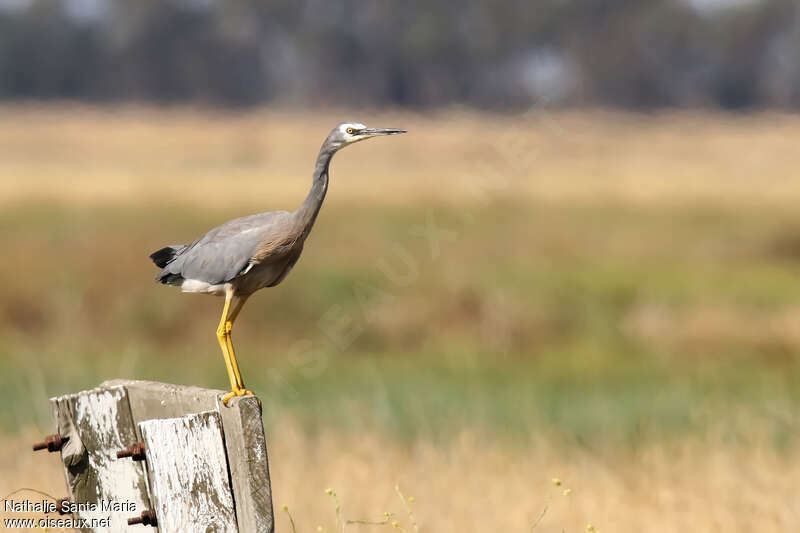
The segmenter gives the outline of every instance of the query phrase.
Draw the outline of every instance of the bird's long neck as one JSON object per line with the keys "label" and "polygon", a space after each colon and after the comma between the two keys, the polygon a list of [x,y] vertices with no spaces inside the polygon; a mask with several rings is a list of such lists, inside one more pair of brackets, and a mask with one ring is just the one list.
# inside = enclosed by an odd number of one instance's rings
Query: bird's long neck
{"label": "bird's long neck", "polygon": [[313,226],[326,194],[328,186],[330,162],[336,150],[323,145],[318,156],[313,176],[312,186],[308,194],[300,208],[296,211],[297,221],[303,228],[303,237],[307,236]]}

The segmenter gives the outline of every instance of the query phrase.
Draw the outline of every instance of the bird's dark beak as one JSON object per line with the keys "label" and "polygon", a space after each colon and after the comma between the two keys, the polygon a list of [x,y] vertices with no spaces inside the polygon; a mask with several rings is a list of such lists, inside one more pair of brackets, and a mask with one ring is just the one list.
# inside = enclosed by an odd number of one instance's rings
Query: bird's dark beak
{"label": "bird's dark beak", "polygon": [[382,128],[365,128],[359,133],[362,135],[372,136],[387,135],[392,135],[406,133],[407,131],[402,129]]}

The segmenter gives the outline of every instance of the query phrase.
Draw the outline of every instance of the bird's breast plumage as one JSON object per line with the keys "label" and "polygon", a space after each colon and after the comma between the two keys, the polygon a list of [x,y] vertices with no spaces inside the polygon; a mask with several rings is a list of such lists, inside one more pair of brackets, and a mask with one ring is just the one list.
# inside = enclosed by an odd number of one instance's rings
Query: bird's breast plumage
{"label": "bird's breast plumage", "polygon": [[273,256],[268,259],[257,263],[253,263],[238,276],[231,281],[239,294],[250,294],[260,289],[267,287],[272,287],[280,283],[289,273],[299,258],[302,252],[302,243],[299,243],[284,254],[280,256]]}

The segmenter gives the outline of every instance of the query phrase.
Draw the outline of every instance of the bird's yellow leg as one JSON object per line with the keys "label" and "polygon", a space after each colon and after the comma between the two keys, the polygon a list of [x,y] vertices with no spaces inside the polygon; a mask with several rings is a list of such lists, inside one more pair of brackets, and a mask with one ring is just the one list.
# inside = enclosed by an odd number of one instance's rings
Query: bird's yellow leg
{"label": "bird's yellow leg", "polygon": [[233,300],[233,307],[225,327],[227,335],[226,338],[228,352],[237,386],[234,389],[237,395],[252,395],[253,393],[245,388],[238,365],[232,341],[231,333],[233,325],[241,310],[248,296],[235,296]]}
{"label": "bird's yellow leg", "polygon": [[[227,328],[228,316],[232,295],[226,294],[225,302],[220,323],[217,329],[217,336],[226,366],[230,381],[232,390],[236,390],[238,385],[231,360],[228,351],[227,336],[228,338]],[[227,402],[227,400],[223,398],[223,402]]]}

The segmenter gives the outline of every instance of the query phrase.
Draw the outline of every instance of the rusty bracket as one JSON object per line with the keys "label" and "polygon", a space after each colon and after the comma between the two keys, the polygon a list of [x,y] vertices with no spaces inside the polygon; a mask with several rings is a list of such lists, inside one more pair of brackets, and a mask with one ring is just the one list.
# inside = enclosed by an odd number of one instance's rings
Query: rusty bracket
{"label": "rusty bracket", "polygon": [[157,519],[156,514],[154,510],[146,510],[141,513],[140,516],[129,518],[127,522],[129,526],[130,525],[134,525],[141,524],[147,526],[157,527]]}
{"label": "rusty bracket", "polygon": [[70,436],[62,436],[58,434],[53,434],[45,437],[45,439],[41,442],[33,444],[33,451],[37,451],[47,449],[50,453],[60,451],[63,445],[69,440]]}
{"label": "rusty bracket", "polygon": [[146,448],[144,442],[140,442],[122,450],[118,451],[116,455],[118,459],[128,457],[135,461],[142,461],[146,459],[145,452]]}

